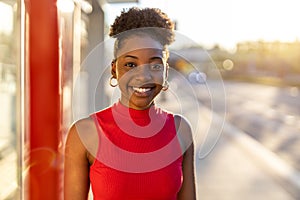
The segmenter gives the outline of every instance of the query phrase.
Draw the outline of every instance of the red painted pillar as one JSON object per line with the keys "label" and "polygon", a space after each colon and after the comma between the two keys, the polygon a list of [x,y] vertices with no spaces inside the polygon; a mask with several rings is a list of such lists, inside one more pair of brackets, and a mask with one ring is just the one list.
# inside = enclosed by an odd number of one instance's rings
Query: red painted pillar
{"label": "red painted pillar", "polygon": [[25,38],[26,42],[26,55],[27,61],[26,65],[27,78],[26,83],[27,89],[26,93],[28,100],[26,107],[28,117],[26,126],[25,143],[25,147],[27,147],[26,164],[28,171],[24,185],[26,199],[35,200],[55,200],[60,199],[60,164],[59,146],[60,140],[60,123],[61,125],[60,114],[61,107],[60,98],[60,88],[59,41],[58,22],[56,0],[25,0],[26,24],[26,30],[27,34]]}

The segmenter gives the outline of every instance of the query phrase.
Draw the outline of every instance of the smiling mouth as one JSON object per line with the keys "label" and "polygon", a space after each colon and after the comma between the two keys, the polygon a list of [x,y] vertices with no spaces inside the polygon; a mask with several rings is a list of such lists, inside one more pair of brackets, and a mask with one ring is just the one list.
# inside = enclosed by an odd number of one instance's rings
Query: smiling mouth
{"label": "smiling mouth", "polygon": [[142,97],[145,97],[150,95],[156,86],[154,85],[145,85],[143,86],[133,86],[131,87],[135,95]]}
{"label": "smiling mouth", "polygon": [[138,87],[132,87],[135,92],[141,93],[145,93],[151,90],[153,88],[146,87],[148,88]]}

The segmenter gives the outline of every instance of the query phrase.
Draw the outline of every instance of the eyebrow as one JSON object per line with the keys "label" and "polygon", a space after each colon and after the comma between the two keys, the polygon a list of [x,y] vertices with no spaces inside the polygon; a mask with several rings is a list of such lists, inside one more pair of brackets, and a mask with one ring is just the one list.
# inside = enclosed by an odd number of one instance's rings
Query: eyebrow
{"label": "eyebrow", "polygon": [[[161,61],[162,57],[158,56],[154,56],[152,57],[148,60],[153,60],[160,59]],[[138,57],[136,56],[130,55],[126,55],[125,58],[129,58],[138,59]]]}
{"label": "eyebrow", "polygon": [[125,58],[129,58],[138,59],[138,57],[130,55],[126,55]]}

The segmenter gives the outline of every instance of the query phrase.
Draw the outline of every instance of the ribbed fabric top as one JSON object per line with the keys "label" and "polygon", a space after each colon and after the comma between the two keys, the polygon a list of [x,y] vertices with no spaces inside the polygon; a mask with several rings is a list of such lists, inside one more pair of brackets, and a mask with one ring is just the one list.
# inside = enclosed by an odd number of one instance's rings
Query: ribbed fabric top
{"label": "ribbed fabric top", "polygon": [[95,200],[146,200],[150,199],[165,200],[175,200],[182,183],[182,162],[181,149],[176,134],[173,114],[166,112],[159,108],[152,106],[145,110],[136,110],[128,108],[120,103],[113,104],[113,106],[92,115],[95,120],[98,129],[99,141],[98,153],[94,163],[90,166],[90,178],[93,194]]}

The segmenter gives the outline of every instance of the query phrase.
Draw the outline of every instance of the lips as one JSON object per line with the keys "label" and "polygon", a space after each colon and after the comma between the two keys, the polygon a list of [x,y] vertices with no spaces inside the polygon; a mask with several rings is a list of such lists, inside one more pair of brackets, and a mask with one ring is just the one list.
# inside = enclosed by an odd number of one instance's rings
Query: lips
{"label": "lips", "polygon": [[147,88],[137,87],[133,87],[133,89],[135,92],[144,93],[149,91],[153,88]]}
{"label": "lips", "polygon": [[141,87],[133,86],[131,87],[135,95],[143,97],[149,96],[152,92],[155,87],[156,86],[150,85],[152,86],[139,86]]}

